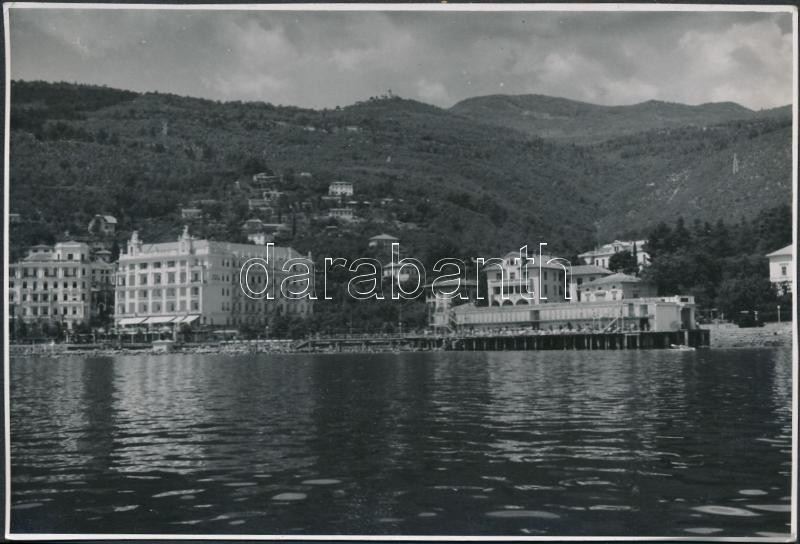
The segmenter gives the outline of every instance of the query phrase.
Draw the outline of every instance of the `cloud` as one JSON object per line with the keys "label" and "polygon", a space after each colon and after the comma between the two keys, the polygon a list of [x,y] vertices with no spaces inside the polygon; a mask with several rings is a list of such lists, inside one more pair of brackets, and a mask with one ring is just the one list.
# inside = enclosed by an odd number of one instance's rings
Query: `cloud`
{"label": "cloud", "polygon": [[424,78],[421,78],[417,83],[417,94],[423,101],[436,104],[445,104],[451,102],[452,100],[445,87],[441,82],[431,82]]}
{"label": "cloud", "polygon": [[227,100],[258,100],[312,107],[344,105],[391,90],[399,95],[446,107],[461,99],[484,94],[546,94],[605,104],[625,104],[655,99],[696,104],[711,101],[736,101],[753,108],[783,105],[792,99],[792,39],[790,14],[748,12],[654,12],[634,13],[612,12],[325,12],[98,9],[31,9],[11,7],[11,69],[13,78],[80,81],[142,91],[153,90]]}
{"label": "cloud", "polygon": [[[790,103],[792,98],[792,37],[784,33],[776,20],[767,20],[743,24],[735,24],[724,31],[713,33],[701,30],[695,30],[685,33],[679,42],[679,48],[687,63],[687,73],[704,83],[704,91],[710,101],[733,101],[753,106],[761,105],[774,106]],[[700,98],[695,92],[694,100]]]}

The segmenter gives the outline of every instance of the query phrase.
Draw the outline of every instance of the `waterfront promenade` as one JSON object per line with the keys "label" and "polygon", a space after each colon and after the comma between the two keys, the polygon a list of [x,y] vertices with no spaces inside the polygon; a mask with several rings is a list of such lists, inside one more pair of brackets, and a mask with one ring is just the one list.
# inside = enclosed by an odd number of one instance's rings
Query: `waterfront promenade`
{"label": "waterfront promenade", "polygon": [[[165,353],[174,351],[204,353],[254,353],[267,352],[290,353],[388,352],[399,351],[499,351],[592,350],[664,349],[681,346],[689,348],[710,347],[710,331],[706,329],[674,331],[626,331],[604,332],[519,330],[490,330],[465,333],[436,334],[432,333],[357,334],[316,335],[298,340],[261,339],[257,340],[230,340],[218,342],[190,343],[170,343]],[[114,339],[89,343],[63,343],[11,344],[11,355],[56,355],[66,353],[118,353],[122,352],[163,351],[150,342],[119,343]]]}

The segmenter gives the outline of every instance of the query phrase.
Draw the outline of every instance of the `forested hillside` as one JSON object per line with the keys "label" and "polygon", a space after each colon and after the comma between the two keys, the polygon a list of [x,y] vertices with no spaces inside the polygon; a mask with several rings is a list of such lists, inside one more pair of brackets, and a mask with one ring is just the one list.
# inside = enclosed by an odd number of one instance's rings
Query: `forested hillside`
{"label": "forested hillside", "polygon": [[[14,242],[19,245],[52,238],[65,232],[82,233],[94,213],[110,213],[119,219],[122,233],[138,227],[146,239],[173,239],[182,224],[180,208],[192,200],[215,199],[220,205],[210,212],[214,221],[192,229],[196,234],[232,238],[241,236],[241,223],[251,215],[247,210],[247,196],[235,182],[245,184],[252,174],[263,171],[283,174],[286,196],[278,211],[284,221],[294,210],[303,209],[305,219],[320,214],[329,182],[342,179],[355,183],[357,200],[395,199],[389,208],[376,215],[364,210],[366,222],[357,229],[361,239],[385,230],[406,231],[402,238],[425,246],[443,237],[462,251],[504,251],[530,241],[545,241],[569,254],[591,242],[595,205],[588,187],[598,179],[612,179],[607,167],[584,149],[556,145],[515,132],[471,122],[431,106],[394,97],[384,97],[337,110],[316,111],[258,103],[222,103],[157,94],[138,95],[121,91],[88,88],[98,98],[86,103],[72,98],[73,86],[15,82],[12,87],[11,206],[30,224]],[[309,224],[295,229],[298,240],[313,238],[324,225]]]}
{"label": "forested hillside", "polygon": [[[456,251],[461,256],[500,252],[545,240],[553,251],[570,256],[598,242],[629,234],[643,235],[660,221],[752,217],[761,209],[786,202],[791,196],[791,121],[782,109],[756,113],[734,104],[711,104],[697,107],[651,102],[618,109],[544,97],[482,97],[463,102],[450,111],[388,95],[343,108],[317,111],[262,103],[219,102],[154,93],[142,94],[99,87],[33,82],[12,82],[11,212],[20,214],[25,224],[11,236],[15,251],[31,243],[84,233],[92,215],[106,212],[119,218],[122,237],[136,227],[147,240],[173,239],[184,224],[180,210],[201,200],[205,219],[190,226],[196,235],[242,240],[242,223],[254,214],[247,209],[248,181],[257,171],[283,175],[282,196],[270,221],[290,223],[292,232],[282,240],[302,251],[359,251],[369,236],[385,231],[399,235],[409,250],[431,256]],[[500,100],[524,108],[538,103],[551,140],[492,124],[502,117],[468,115],[468,109]],[[363,219],[356,228],[344,226],[334,242],[319,235],[336,221],[325,219],[327,185],[334,180],[352,181],[356,186],[357,214]],[[605,140],[587,146],[559,142],[567,132]]]}
{"label": "forested hillside", "polygon": [[671,222],[681,216],[688,222],[698,219],[705,221],[750,219],[762,209],[790,203],[792,191],[792,130],[790,117],[766,117],[711,126],[655,130],[602,143],[591,148],[595,155],[614,167],[618,173],[613,182],[600,193],[600,231],[609,233],[640,232],[635,228],[645,216],[651,225],[658,221]]}

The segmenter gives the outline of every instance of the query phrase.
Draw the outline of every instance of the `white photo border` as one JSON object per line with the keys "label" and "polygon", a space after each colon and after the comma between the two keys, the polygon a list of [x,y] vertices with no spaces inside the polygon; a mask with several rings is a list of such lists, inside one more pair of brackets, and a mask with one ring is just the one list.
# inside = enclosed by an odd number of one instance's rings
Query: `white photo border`
{"label": "white photo border", "polygon": [[[9,269],[10,151],[10,103],[11,63],[9,11],[19,9],[168,10],[183,11],[195,10],[218,11],[284,11],[457,12],[743,12],[788,13],[792,15],[793,48],[792,155],[792,194],[793,242],[797,259],[798,192],[798,9],[795,5],[697,4],[623,4],[619,3],[597,4],[578,3],[504,4],[475,3],[469,4],[431,3],[388,4],[384,3],[350,4],[299,3],[293,4],[131,4],[20,2],[8,2],[3,4],[5,63],[5,97],[3,213],[3,258],[6,274]],[[10,433],[10,332],[8,326],[3,327],[4,450],[5,469],[4,534],[6,539],[23,541],[46,540],[207,540],[344,541],[511,541],[610,541],[743,542],[793,542],[797,540],[798,388],[798,347],[797,288],[793,288],[792,299],[795,313],[792,329],[792,450],[790,522],[790,533],[785,536],[767,537],[671,537],[559,536],[501,536],[381,535],[300,535],[190,534],[12,533],[10,525],[11,504]],[[7,326],[9,320],[9,290],[3,286],[3,318]]]}

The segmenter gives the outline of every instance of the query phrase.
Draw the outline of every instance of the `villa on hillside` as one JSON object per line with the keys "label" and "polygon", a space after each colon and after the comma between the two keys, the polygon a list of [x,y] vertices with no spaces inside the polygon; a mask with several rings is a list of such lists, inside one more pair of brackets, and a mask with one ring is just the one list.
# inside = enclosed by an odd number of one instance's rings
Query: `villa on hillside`
{"label": "villa on hillside", "polygon": [[352,196],[354,193],[354,188],[351,182],[336,181],[329,185],[328,194],[330,196]]}
{"label": "villa on hillside", "polygon": [[328,217],[340,220],[349,222],[355,220],[354,212],[353,208],[347,207],[345,208],[332,208],[328,210]]}
{"label": "villa on hillside", "polygon": [[187,208],[181,208],[181,215],[182,219],[197,219],[202,217],[202,211],[200,208],[191,207]]}
{"label": "villa on hillside", "polygon": [[399,243],[399,238],[383,233],[378,235],[374,236],[369,239],[368,247],[378,249],[391,248],[391,244],[395,243]]}
{"label": "villa on hillside", "polygon": [[649,256],[643,249],[647,242],[647,240],[624,241],[616,240],[610,243],[605,244],[593,250],[582,253],[578,255],[587,265],[593,265],[608,268],[611,257],[616,254],[627,250],[632,254],[636,254],[636,261],[640,269],[644,266],[649,263]]}
{"label": "villa on hillside", "polygon": [[263,186],[280,181],[281,176],[277,175],[273,175],[262,172],[263,173],[258,173],[252,176],[252,181],[253,185]]}
{"label": "villa on hillside", "polygon": [[108,215],[101,215],[99,214],[94,216],[92,220],[89,222],[88,229],[90,233],[96,233],[97,235],[114,237],[117,225],[117,220],[114,216]]}

